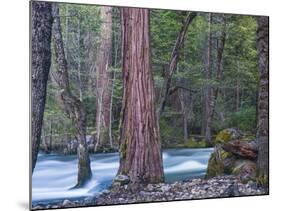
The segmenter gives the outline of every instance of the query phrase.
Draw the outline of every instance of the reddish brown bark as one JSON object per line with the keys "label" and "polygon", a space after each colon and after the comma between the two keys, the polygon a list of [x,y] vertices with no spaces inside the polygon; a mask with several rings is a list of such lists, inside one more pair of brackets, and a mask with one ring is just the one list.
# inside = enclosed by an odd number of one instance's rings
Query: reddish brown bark
{"label": "reddish brown bark", "polygon": [[233,153],[235,155],[245,158],[249,159],[254,160],[257,158],[257,151],[256,147],[253,146],[247,142],[238,140],[235,140],[228,143],[225,143],[222,147],[225,151]]}
{"label": "reddish brown bark", "polygon": [[120,165],[118,173],[129,176],[131,183],[155,183],[162,182],[164,178],[162,162],[162,157],[160,140],[159,127],[157,121],[154,102],[155,97],[151,66],[150,38],[149,23],[149,9],[123,8],[121,10],[122,31],[123,61],[122,67],[123,75],[123,98],[121,116],[120,140],[121,144],[120,151]]}
{"label": "reddish brown bark", "polygon": [[109,145],[111,148],[113,143],[110,143],[111,138],[109,137],[110,119],[111,90],[111,74],[110,69],[112,57],[111,55],[112,51],[112,7],[101,7],[101,19],[102,23],[101,26],[100,39],[101,39],[99,48],[97,56],[96,66],[97,94],[97,100],[96,107],[97,111],[96,114],[96,118],[97,142],[95,146],[95,151]]}
{"label": "reddish brown bark", "polygon": [[50,45],[51,43],[52,21],[52,7],[51,3],[45,2],[38,2],[34,1],[36,2],[31,2],[32,28],[32,47],[31,73],[32,75],[31,87],[32,101],[32,133],[31,137],[32,147],[32,173],[34,169],[37,159],[39,149],[41,132],[42,128],[43,117],[45,106],[46,94],[47,82],[50,68],[51,60],[51,49]]}

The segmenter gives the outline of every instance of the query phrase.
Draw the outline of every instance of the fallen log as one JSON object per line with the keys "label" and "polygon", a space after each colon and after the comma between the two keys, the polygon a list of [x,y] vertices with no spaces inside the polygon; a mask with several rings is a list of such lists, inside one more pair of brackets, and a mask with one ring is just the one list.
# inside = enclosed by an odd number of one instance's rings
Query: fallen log
{"label": "fallen log", "polygon": [[247,142],[238,140],[235,140],[228,143],[223,144],[222,147],[225,151],[229,152],[240,157],[246,158],[252,160],[256,160],[258,151],[257,150],[254,144],[251,144]]}

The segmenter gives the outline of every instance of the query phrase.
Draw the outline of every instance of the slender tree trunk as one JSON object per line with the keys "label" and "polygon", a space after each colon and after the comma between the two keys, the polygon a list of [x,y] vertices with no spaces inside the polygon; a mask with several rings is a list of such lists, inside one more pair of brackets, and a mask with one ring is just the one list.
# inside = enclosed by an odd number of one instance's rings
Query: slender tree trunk
{"label": "slender tree trunk", "polygon": [[33,172],[37,159],[39,149],[43,118],[43,115],[45,107],[46,93],[47,83],[51,62],[51,50],[50,43],[51,45],[52,22],[52,4],[47,2],[41,2],[31,1],[32,25],[32,50],[31,71],[32,77],[31,81],[32,107],[32,133],[31,137],[32,147],[32,172]]}
{"label": "slender tree trunk", "polygon": [[[116,72],[114,69],[113,74],[112,84],[111,91],[110,109],[110,117],[109,132],[109,136],[111,149],[113,146],[113,139],[112,132],[113,118],[114,117],[112,109],[113,109],[113,100],[114,94],[115,82],[116,76]],[[114,35],[114,68],[117,68],[118,48],[118,43],[120,39],[118,35],[120,33],[115,32]]]}
{"label": "slender tree trunk", "polygon": [[122,34],[122,54],[123,61],[122,65],[123,77],[123,96],[121,116],[120,143],[120,165],[118,173],[129,176],[131,183],[155,183],[162,182],[164,178],[159,128],[156,116],[155,105],[155,97],[152,73],[151,65],[149,13],[149,9],[123,8],[121,10]]}
{"label": "slender tree trunk", "polygon": [[77,151],[78,157],[78,175],[76,188],[82,186],[90,179],[92,175],[90,165],[90,160],[86,140],[86,124],[85,111],[83,106],[80,100],[72,94],[70,89],[69,82],[69,78],[67,70],[67,63],[64,52],[60,21],[59,12],[58,6],[54,2],[53,7],[53,15],[54,19],[53,28],[53,37],[56,60],[57,65],[56,69],[57,79],[57,83],[61,90],[60,96],[64,106],[65,111],[69,116],[73,120],[77,134],[76,136],[78,140],[79,144]]}
{"label": "slender tree trunk", "polygon": [[46,140],[46,136],[44,128],[44,123],[42,126],[42,135],[41,136],[43,148],[46,153],[48,152],[48,145]]}
{"label": "slender tree trunk", "polygon": [[111,120],[110,119],[111,92],[111,74],[110,69],[112,61],[111,55],[112,53],[112,7],[101,7],[101,18],[102,22],[101,26],[100,39],[101,39],[99,48],[97,56],[97,62],[96,66],[97,74],[97,110],[96,115],[97,141],[95,147],[95,151],[102,148],[110,143],[110,147],[113,145],[110,142],[111,138],[109,135],[112,132],[109,132]]}
{"label": "slender tree trunk", "polygon": [[52,149],[52,138],[53,134],[52,125],[52,121],[50,121],[50,125],[49,134],[50,134],[49,139],[49,150],[51,153]]}
{"label": "slender tree trunk", "polygon": [[82,85],[81,68],[81,54],[80,50],[81,46],[80,48],[81,27],[80,24],[81,26],[81,19],[79,15],[78,18],[77,32],[77,36],[78,52],[78,72],[79,88],[79,99],[82,103],[83,99],[83,94]]}
{"label": "slender tree trunk", "polygon": [[186,17],[184,22],[179,33],[173,50],[171,56],[168,69],[165,72],[165,76],[160,95],[157,115],[159,120],[162,113],[163,113],[168,95],[169,94],[169,90],[171,86],[172,78],[173,75],[176,70],[178,61],[179,59],[179,52],[183,45],[186,33],[187,33],[189,26],[194,18],[198,15],[194,12],[190,12]]}
{"label": "slender tree trunk", "polygon": [[204,136],[205,136],[206,128],[206,120],[207,122],[206,117],[206,90],[203,86],[202,90],[201,99],[202,105],[201,120],[201,135]]}
{"label": "slender tree trunk", "polygon": [[[203,123],[205,127],[205,138],[206,142],[210,143],[211,141],[211,124],[210,126],[211,120],[210,118],[211,114],[211,100],[212,90],[210,85],[208,84],[204,91],[204,95],[205,99],[204,98],[205,108],[205,115],[203,120],[206,121]],[[209,13],[208,20],[208,37],[207,42],[206,61],[206,65],[205,76],[208,81],[210,81],[212,78],[211,57],[212,49],[212,27],[211,29],[212,23],[212,15],[213,14]]]}
{"label": "slender tree trunk", "polygon": [[193,101],[192,96],[192,92],[191,92],[184,90],[180,89],[182,90],[179,90],[179,97],[181,105],[181,112],[183,116],[183,124],[184,142],[187,143],[188,141],[189,135],[188,128],[189,120],[192,113],[193,106],[192,101]]}
{"label": "slender tree trunk", "polygon": [[67,61],[68,57],[68,40],[69,24],[69,18],[68,20],[69,16],[68,18],[69,15],[68,4],[66,4],[65,20],[65,57]]}
{"label": "slender tree trunk", "polygon": [[257,44],[259,63],[259,73],[260,79],[259,84],[258,107],[258,111],[257,132],[256,137],[257,135],[258,149],[258,175],[264,178],[268,183],[269,171],[269,127],[269,17],[262,16],[258,18],[257,40]]}
{"label": "slender tree trunk", "polygon": [[[207,110],[206,115],[207,113],[206,129],[205,138],[208,143],[211,143],[212,134],[211,133],[211,125],[213,118],[215,110],[216,99],[217,99],[219,89],[219,85],[221,81],[222,71],[222,59],[225,42],[226,32],[226,23],[225,18],[223,15],[221,19],[222,29],[221,34],[219,38],[218,37],[217,53],[216,72],[215,80],[217,84],[216,87],[210,87],[210,90],[208,90],[208,101]],[[211,79],[211,74],[210,77]]]}
{"label": "slender tree trunk", "polygon": [[237,113],[240,109],[240,81],[241,80],[237,79],[236,86],[236,111]]}

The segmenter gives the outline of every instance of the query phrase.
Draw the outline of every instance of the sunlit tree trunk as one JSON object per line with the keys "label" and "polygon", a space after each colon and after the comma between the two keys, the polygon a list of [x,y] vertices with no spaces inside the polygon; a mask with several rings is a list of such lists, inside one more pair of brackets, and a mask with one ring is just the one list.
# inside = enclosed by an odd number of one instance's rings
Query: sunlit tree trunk
{"label": "sunlit tree trunk", "polygon": [[159,127],[156,116],[155,105],[155,97],[152,73],[151,65],[149,11],[148,9],[122,8],[121,11],[122,33],[122,45],[123,59],[122,63],[123,79],[123,98],[121,116],[120,143],[120,165],[118,173],[129,176],[131,183],[155,183],[162,182],[164,178],[163,169]]}
{"label": "sunlit tree trunk", "polygon": [[51,42],[52,24],[52,4],[47,2],[38,2],[34,1],[31,2],[32,28],[32,44],[31,77],[32,107],[32,134],[31,138],[32,146],[32,172],[33,172],[37,159],[39,149],[42,126],[44,109],[45,109],[46,91],[47,83],[51,62],[51,50],[50,46]]}
{"label": "sunlit tree trunk", "polygon": [[269,17],[258,17],[257,41],[259,72],[259,85],[258,106],[258,110],[257,131],[258,153],[258,173],[259,177],[261,177],[266,181],[268,181],[269,171],[269,139],[269,79]]}
{"label": "sunlit tree trunk", "polygon": [[111,71],[112,55],[111,57],[112,51],[112,7],[101,7],[101,20],[100,43],[97,56],[96,71],[97,71],[96,75],[97,93],[97,102],[96,106],[97,110],[96,115],[96,119],[97,141],[95,147],[95,151],[101,149],[105,146],[109,146],[112,147],[111,137],[109,137],[110,132],[109,131],[111,122],[110,119],[111,92]]}
{"label": "sunlit tree trunk", "polygon": [[86,122],[85,111],[83,105],[79,99],[71,93],[69,82],[69,79],[67,67],[67,62],[65,58],[61,29],[59,13],[59,8],[54,2],[53,7],[53,15],[54,19],[53,28],[53,37],[55,54],[57,66],[56,67],[57,83],[61,90],[60,95],[65,111],[69,116],[73,120],[76,131],[76,136],[78,140],[79,144],[77,151],[78,157],[78,175],[76,188],[82,186],[90,179],[92,175],[90,165],[90,160],[86,140]]}

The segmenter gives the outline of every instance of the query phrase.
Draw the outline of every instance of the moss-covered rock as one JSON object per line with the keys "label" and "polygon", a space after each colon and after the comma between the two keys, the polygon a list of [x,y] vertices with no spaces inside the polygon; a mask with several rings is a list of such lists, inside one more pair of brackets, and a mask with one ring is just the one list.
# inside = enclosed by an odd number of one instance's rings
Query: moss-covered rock
{"label": "moss-covered rock", "polygon": [[211,156],[209,160],[208,165],[206,177],[208,178],[221,175],[227,174],[231,174],[232,172],[234,162],[233,155],[233,154],[224,150],[219,146],[217,146]]}
{"label": "moss-covered rock", "polygon": [[235,161],[235,165],[233,169],[232,174],[240,176],[241,181],[247,182],[254,179],[256,175],[256,168],[257,170],[256,163],[254,161],[242,159],[239,159]]}
{"label": "moss-covered rock", "polygon": [[240,130],[235,128],[228,128],[223,130],[218,133],[215,139],[215,144],[222,144],[230,141],[236,139],[240,138],[241,136],[242,135]]}
{"label": "moss-covered rock", "polygon": [[255,178],[256,174],[256,155],[257,151],[256,147],[256,143],[257,142],[253,141],[253,136],[243,137],[241,132],[239,130],[230,128],[222,131],[217,135],[215,143],[215,149],[209,160],[207,169],[207,173],[206,177],[210,178],[211,177],[228,174],[236,175],[240,177],[241,181],[246,182]]}
{"label": "moss-covered rock", "polygon": [[216,158],[216,154],[214,151],[211,156],[208,162],[207,172],[206,177],[208,178],[215,177],[215,176],[223,174],[223,167],[222,163],[218,160]]}

